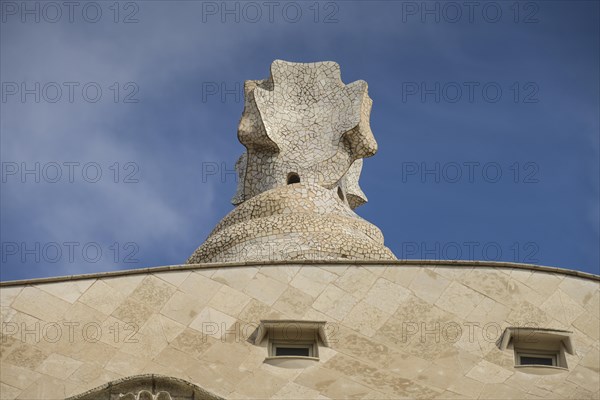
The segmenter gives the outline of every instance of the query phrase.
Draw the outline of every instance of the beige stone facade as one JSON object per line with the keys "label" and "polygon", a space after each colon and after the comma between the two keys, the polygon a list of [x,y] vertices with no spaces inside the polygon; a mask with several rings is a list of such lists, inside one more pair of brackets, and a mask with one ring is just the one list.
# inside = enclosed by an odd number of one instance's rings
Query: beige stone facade
{"label": "beige stone facade", "polygon": [[[6,283],[0,289],[2,309],[1,391],[3,399],[64,399],[131,376],[152,374],[180,379],[215,397],[234,398],[514,398],[599,398],[600,320],[599,278],[580,273],[514,264],[450,263],[417,263],[394,261],[383,263],[318,263],[237,265],[233,264],[193,265],[53,280]],[[319,358],[294,369],[268,364],[267,339],[255,345],[250,338],[262,320],[293,320],[326,321],[329,348],[319,343]],[[575,354],[567,354],[567,369],[550,369],[548,376],[516,368],[512,349],[501,350],[499,342],[506,327],[530,326],[570,331]]]}

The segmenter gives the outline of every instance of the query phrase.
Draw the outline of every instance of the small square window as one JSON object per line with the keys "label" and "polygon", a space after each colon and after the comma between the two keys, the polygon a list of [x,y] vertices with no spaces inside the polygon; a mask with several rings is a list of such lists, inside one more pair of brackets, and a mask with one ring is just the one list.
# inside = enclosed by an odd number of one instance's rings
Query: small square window
{"label": "small square window", "polygon": [[269,355],[277,357],[284,356],[309,357],[315,357],[315,349],[314,351],[315,344],[314,342],[310,343],[296,343],[276,342],[272,342],[271,345],[271,351]]}
{"label": "small square window", "polygon": [[261,320],[261,323],[251,337],[254,344],[260,345],[265,339],[267,343],[266,348],[267,352],[265,362],[277,366],[287,368],[302,368],[310,366],[313,363],[319,361],[319,346],[323,346],[327,347],[329,345],[324,321],[286,320]]}
{"label": "small square window", "polygon": [[300,356],[309,357],[310,355],[310,348],[308,347],[290,347],[276,346],[275,356]]}
{"label": "small square window", "polygon": [[517,355],[518,365],[524,366],[525,365],[534,365],[553,366],[557,367],[557,362],[558,354],[543,354],[539,353],[523,352],[517,351]]}
{"label": "small square window", "polygon": [[575,355],[571,338],[571,332],[559,330],[543,328],[515,327],[507,327],[499,344],[500,350],[514,349],[515,368],[519,368],[521,371],[536,374],[543,374],[554,373],[553,370],[557,373],[561,370],[567,370],[567,354]]}

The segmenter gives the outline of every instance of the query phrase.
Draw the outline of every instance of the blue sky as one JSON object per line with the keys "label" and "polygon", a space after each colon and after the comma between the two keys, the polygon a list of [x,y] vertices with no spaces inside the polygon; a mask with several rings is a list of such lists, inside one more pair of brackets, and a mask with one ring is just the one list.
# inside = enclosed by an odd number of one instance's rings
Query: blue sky
{"label": "blue sky", "polygon": [[370,200],[356,212],[382,229],[387,244],[398,258],[467,259],[526,262],[599,273],[599,127],[599,5],[597,1],[482,2],[470,9],[464,3],[379,1],[320,2],[279,2],[270,10],[263,2],[235,3],[184,1],[122,2],[116,10],[112,2],[81,2],[79,8],[56,10],[42,2],[27,1],[28,14],[19,3],[2,1],[1,54],[2,107],[1,112],[1,280],[9,280],[178,264],[183,263],[229,210],[236,183],[230,171],[243,150],[235,135],[243,107],[241,92],[244,79],[266,79],[273,59],[303,62],[331,60],[340,63],[343,81],[367,80],[373,104],[371,126],[379,145],[379,154],[365,161],[360,185]]}

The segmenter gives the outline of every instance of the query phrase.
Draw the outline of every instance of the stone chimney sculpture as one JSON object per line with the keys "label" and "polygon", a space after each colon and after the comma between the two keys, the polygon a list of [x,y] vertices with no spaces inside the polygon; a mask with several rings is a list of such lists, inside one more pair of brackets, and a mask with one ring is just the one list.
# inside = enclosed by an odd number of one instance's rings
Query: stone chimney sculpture
{"label": "stone chimney sculpture", "polygon": [[346,85],[342,82],[339,65],[334,62],[298,63],[275,60],[271,66],[271,76],[264,80],[245,81],[245,106],[238,130],[238,138],[247,149],[235,165],[239,178],[237,192],[231,201],[236,207],[216,226],[207,239],[188,260],[187,263],[302,260],[358,259],[371,260],[394,260],[394,255],[384,244],[383,235],[377,227],[358,216],[353,210],[368,201],[358,184],[364,158],[374,155],[378,148],[370,128],[369,120],[372,101],[368,95],[367,83],[360,80]]}

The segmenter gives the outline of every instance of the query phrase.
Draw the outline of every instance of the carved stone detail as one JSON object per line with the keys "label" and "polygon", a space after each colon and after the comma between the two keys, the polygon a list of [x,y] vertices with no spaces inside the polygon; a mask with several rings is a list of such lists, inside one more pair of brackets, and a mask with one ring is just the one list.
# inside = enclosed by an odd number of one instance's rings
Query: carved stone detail
{"label": "carved stone detail", "polygon": [[187,381],[177,378],[152,374],[127,377],[111,382],[76,396],[71,397],[66,400],[222,400],[222,398],[207,391]]}
{"label": "carved stone detail", "polygon": [[120,394],[119,397],[120,400],[172,400],[171,396],[168,392],[162,391],[158,392],[157,394],[153,394],[149,391],[145,390],[142,390],[136,394],[130,392],[125,394]]}

